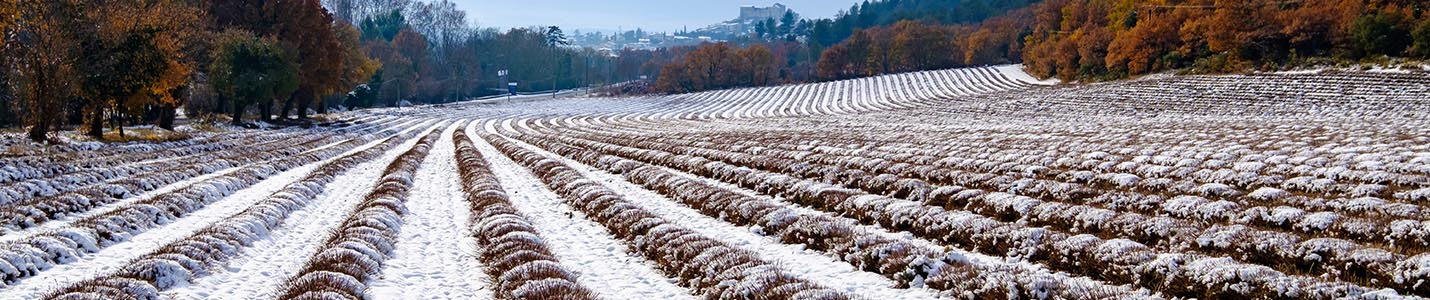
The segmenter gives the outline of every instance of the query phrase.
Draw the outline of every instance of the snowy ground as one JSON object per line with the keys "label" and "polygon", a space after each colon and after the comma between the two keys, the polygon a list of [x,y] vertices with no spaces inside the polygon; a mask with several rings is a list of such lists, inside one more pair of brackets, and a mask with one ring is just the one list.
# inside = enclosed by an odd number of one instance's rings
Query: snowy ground
{"label": "snowy ground", "polygon": [[[523,97],[429,106],[347,112],[342,117],[386,131],[351,150],[285,170],[206,205],[138,230],[134,236],[81,253],[63,250],[87,245],[71,233],[97,216],[134,209],[144,201],[240,171],[252,164],[187,178],[98,208],[76,211],[39,226],[0,233],[0,299],[40,299],[53,292],[103,288],[95,282],[145,282],[103,292],[106,297],[141,296],[159,280],[119,271],[161,248],[238,216],[344,154],[368,153],[268,232],[251,237],[253,244],[220,250],[233,254],[183,282],[154,291],[168,299],[270,299],[285,288],[320,288],[317,282],[292,282],[339,226],[379,187],[388,166],[430,131],[439,135],[414,173],[400,220],[375,219],[364,227],[399,226],[379,264],[354,258],[346,267],[370,271],[370,281],[355,283],[334,275],[330,280],[365,288],[341,291],[363,299],[504,299],[516,293],[571,292],[552,278],[568,278],[598,299],[721,299],[738,297],[705,293],[717,290],[763,298],[794,291],[827,291],[830,299],[1071,298],[1169,298],[1422,299],[1430,294],[1416,282],[1430,282],[1430,207],[1430,75],[1416,72],[1291,72],[1245,76],[1155,76],[1132,81],[1081,85],[1034,79],[1015,65],[889,75],[837,82],[627,98]],[[495,237],[494,248],[539,243],[549,252],[521,249],[505,259],[537,263],[486,260],[478,241],[453,139],[458,131],[468,134],[513,208],[531,227]],[[701,211],[690,198],[630,182],[616,156],[703,185],[677,193],[733,192],[772,206],[761,223],[816,215],[830,221],[792,243],[721,214],[747,206]],[[75,143],[2,160],[44,167],[85,159],[78,151],[98,151],[116,157],[191,146]],[[327,129],[234,130],[196,136],[207,143],[271,134],[322,136]],[[6,182],[61,180],[67,171],[55,175],[3,174]],[[588,216],[589,206],[614,199],[625,203]],[[499,279],[488,275],[501,262],[520,267]],[[115,165],[153,164],[180,158],[158,157],[119,162]],[[615,194],[595,198],[591,188],[570,189],[578,183],[603,187]],[[400,137],[385,152],[370,151],[387,137]],[[778,288],[753,283],[785,273]],[[849,235],[827,232],[833,224],[852,224]],[[552,159],[531,166],[520,152]],[[902,248],[876,248],[864,244],[877,239]],[[754,253],[761,266],[730,253]],[[344,144],[310,145],[312,153]],[[900,256],[922,250],[944,256]],[[620,218],[646,211],[654,218]],[[172,265],[157,265],[161,273],[174,274]],[[509,140],[520,150],[495,147]],[[569,165],[575,173],[549,172]],[[478,232],[507,232],[511,226]],[[658,219],[669,225],[648,229]],[[28,261],[38,256],[58,263]]]}

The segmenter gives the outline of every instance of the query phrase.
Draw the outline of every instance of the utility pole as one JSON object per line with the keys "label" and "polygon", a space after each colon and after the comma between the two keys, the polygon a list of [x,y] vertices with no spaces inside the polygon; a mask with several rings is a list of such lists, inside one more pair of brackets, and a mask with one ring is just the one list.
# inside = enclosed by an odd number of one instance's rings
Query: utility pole
{"label": "utility pole", "polygon": [[498,71],[498,75],[501,79],[499,83],[500,85],[498,89],[507,88],[503,91],[506,95],[507,100],[509,103],[514,90],[508,80],[509,70],[503,69]]}

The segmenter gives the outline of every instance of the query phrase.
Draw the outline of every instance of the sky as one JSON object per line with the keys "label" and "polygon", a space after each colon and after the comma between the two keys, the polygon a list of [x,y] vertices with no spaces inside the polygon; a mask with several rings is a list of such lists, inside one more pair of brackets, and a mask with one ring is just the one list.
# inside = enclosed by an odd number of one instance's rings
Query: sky
{"label": "sky", "polygon": [[483,27],[523,27],[537,25],[555,25],[566,28],[568,32],[574,29],[614,31],[618,29],[631,30],[637,27],[656,32],[675,32],[687,26],[692,30],[738,17],[739,7],[744,5],[767,6],[777,2],[784,4],[799,13],[802,18],[828,18],[862,0],[503,0],[451,0],[468,13],[468,19]]}

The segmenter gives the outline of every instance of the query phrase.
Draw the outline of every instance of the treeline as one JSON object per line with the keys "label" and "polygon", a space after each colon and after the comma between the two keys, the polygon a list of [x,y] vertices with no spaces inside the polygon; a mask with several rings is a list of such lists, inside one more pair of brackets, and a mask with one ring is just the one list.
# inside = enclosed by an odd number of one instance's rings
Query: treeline
{"label": "treeline", "polygon": [[1425,13],[1430,4],[1414,0],[1249,0],[1227,1],[1204,0],[1186,1],[1160,0],[1050,0],[1030,7],[1034,20],[1021,57],[1034,75],[1072,80],[1111,79],[1175,69],[1189,69],[1196,72],[1236,72],[1253,69],[1271,70],[1290,65],[1350,62],[1389,57],[1430,58],[1430,17]]}
{"label": "treeline", "polygon": [[1014,12],[985,22],[982,26],[944,25],[914,21],[901,21],[892,26],[856,30],[850,38],[825,50],[817,62],[817,77],[822,80],[837,80],[878,75],[979,65],[1015,63],[1021,48],[1022,29],[1030,22],[1026,13]]}
{"label": "treeline", "polygon": [[[1031,14],[1020,9],[1035,1],[944,0],[886,0],[860,3],[831,19],[795,20],[791,13],[779,20],[768,20],[751,36],[728,43],[710,44],[670,53],[675,56],[661,69],[656,87],[660,93],[681,93],[724,88],[845,79],[883,74],[974,65],[1012,63],[1018,61],[1023,37],[1032,23]],[[754,60],[730,54],[744,52],[757,48],[771,49],[774,60]],[[698,68],[710,61],[726,61],[725,68]],[[763,81],[737,79],[764,76],[767,72],[774,75]]]}
{"label": "treeline", "polygon": [[266,118],[270,107],[281,106],[283,115],[296,108],[300,115],[321,96],[344,91],[349,84],[366,80],[366,70],[375,68],[358,49],[356,29],[344,23],[336,23],[317,0],[234,1],[122,0],[4,0],[4,27],[3,86],[0,96],[9,110],[0,123],[22,122],[29,126],[28,137],[44,141],[48,132],[65,125],[82,124],[83,134],[100,137],[105,126],[117,129],[122,136],[125,124],[148,123],[172,129],[177,108],[197,97],[212,99],[218,107],[231,109],[237,117],[246,107],[261,107]]}
{"label": "treeline", "polygon": [[[775,74],[786,74],[767,84],[777,84],[846,79],[892,73],[993,64],[1024,63],[1031,75],[1069,80],[1107,80],[1178,69],[1201,73],[1237,72],[1254,69],[1269,70],[1308,64],[1325,65],[1391,58],[1430,59],[1430,3],[1410,0],[1191,0],[1049,0],[1032,4],[1016,1],[999,4],[978,1],[890,0],[864,3],[831,20],[800,20],[798,24],[893,24],[886,26],[854,27],[847,36],[823,29],[817,25],[798,25],[790,32],[759,33],[733,43],[794,50],[798,55],[776,55]],[[691,76],[685,66],[713,58],[685,54],[672,61],[671,73],[660,73],[659,91],[668,93],[691,92],[706,87],[754,86],[754,82],[724,81],[701,84],[705,79],[740,78],[741,68],[717,69],[731,74],[715,76]],[[959,11],[984,4],[1003,14],[968,24],[958,24],[984,15]],[[739,47],[730,50],[685,52],[692,54],[739,52]],[[837,43],[823,44],[826,39],[843,36]],[[727,45],[703,45],[714,48],[732,47]],[[919,7],[938,7],[924,10],[911,9]]]}
{"label": "treeline", "polygon": [[1000,16],[1010,11],[1026,7],[1039,0],[886,0],[882,1],[866,1],[852,6],[846,11],[830,19],[807,20],[809,31],[808,36],[815,45],[832,45],[845,40],[852,36],[856,30],[890,26],[903,21],[917,21],[930,24],[944,24],[949,25],[978,23],[991,18]]}
{"label": "treeline", "polygon": [[[527,92],[574,88],[633,79],[639,77],[639,68],[616,69],[619,58],[613,53],[570,47],[564,32],[559,28],[516,28],[505,31],[475,27],[453,3],[444,0],[429,2],[398,0],[323,0],[341,20],[347,20],[361,27],[363,49],[383,65],[371,80],[340,99],[332,99],[331,105],[351,107],[397,106],[404,101],[415,103],[445,103],[506,92],[506,82],[518,83],[518,91]],[[507,77],[497,76],[504,70]]]}
{"label": "treeline", "polygon": [[[307,118],[310,111],[323,112],[332,107],[394,106],[404,103],[440,103],[505,92],[507,81],[520,83],[520,91],[564,89],[629,80],[659,71],[647,61],[632,62],[609,53],[569,47],[560,28],[478,29],[450,1],[359,0],[0,0],[0,122],[0,126],[26,125],[33,140],[44,140],[50,131],[78,124],[86,135],[101,136],[105,127],[115,128],[122,136],[126,124],[152,124],[172,130],[179,107],[191,117],[228,116],[238,125],[250,114],[263,121],[283,123]],[[655,57],[650,53],[639,53],[631,59]],[[505,78],[497,76],[497,70],[507,70]]]}

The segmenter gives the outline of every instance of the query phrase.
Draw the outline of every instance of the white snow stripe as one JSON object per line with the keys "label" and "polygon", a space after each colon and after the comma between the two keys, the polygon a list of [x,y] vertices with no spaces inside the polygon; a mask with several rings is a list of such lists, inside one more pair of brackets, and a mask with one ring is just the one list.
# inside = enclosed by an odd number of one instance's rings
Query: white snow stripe
{"label": "white snow stripe", "polygon": [[681,226],[710,237],[760,253],[761,257],[780,266],[790,272],[830,288],[874,299],[932,299],[937,297],[937,291],[922,288],[904,289],[894,288],[895,282],[879,274],[861,271],[849,264],[827,256],[818,251],[810,250],[798,245],[784,244],[772,238],[754,233],[755,228],[739,226],[707,216],[698,211],[624,179],[624,178],[521,141],[512,141],[540,154],[555,158],[576,170],[586,177],[596,181],[620,194],[626,199]]}
{"label": "white snow stripe", "polygon": [[[360,164],[340,175],[307,207],[293,213],[282,227],[269,233],[268,238],[257,241],[240,256],[213,270],[214,274],[196,279],[189,285],[177,287],[163,293],[171,299],[212,299],[218,297],[237,299],[272,298],[274,291],[282,281],[300,270],[308,259],[307,254],[314,253],[324,240],[319,238],[330,233],[377,183],[386,166],[402,153],[417,143],[421,138],[411,138],[376,159]],[[426,127],[413,127],[408,130],[432,130]]]}
{"label": "white snow stripe", "polygon": [[467,121],[459,121],[445,129],[414,177],[415,185],[409,195],[406,205],[409,211],[404,217],[403,225],[391,259],[386,261],[380,278],[370,284],[369,295],[374,299],[414,299],[418,298],[437,299],[492,299],[491,290],[482,286],[490,280],[474,256],[477,251],[468,222],[471,216],[458,175],[452,132],[466,127]]}
{"label": "white snow stripe", "polygon": [[[697,299],[689,290],[675,284],[673,280],[656,270],[652,264],[641,256],[628,252],[628,247],[614,237],[603,227],[563,204],[560,198],[525,168],[513,161],[481,138],[474,131],[468,130],[478,149],[491,164],[494,172],[502,181],[503,188],[507,190],[514,206],[525,214],[543,235],[552,251],[564,265],[570,266],[572,271],[578,273],[578,282],[599,294],[604,299]],[[488,121],[487,126],[494,125]]]}

